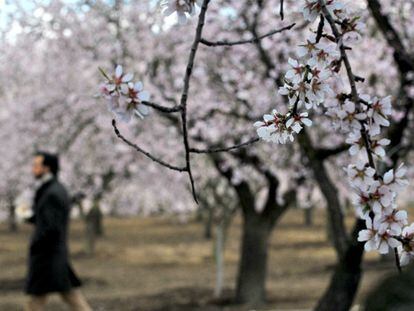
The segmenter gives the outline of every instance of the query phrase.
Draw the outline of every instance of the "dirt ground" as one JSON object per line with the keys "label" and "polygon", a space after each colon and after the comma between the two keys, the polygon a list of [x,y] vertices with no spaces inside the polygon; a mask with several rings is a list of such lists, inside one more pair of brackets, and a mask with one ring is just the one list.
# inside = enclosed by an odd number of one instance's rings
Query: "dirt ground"
{"label": "dirt ground", "polygon": [[[233,294],[238,260],[240,229],[240,220],[236,218],[231,227],[225,253],[225,289],[223,299],[219,301],[212,299],[215,279],[215,268],[213,254],[213,242],[203,239],[203,224],[193,221],[184,224],[173,218],[159,217],[149,218],[105,218],[105,236],[98,241],[96,255],[92,257],[84,253],[84,243],[83,224],[77,220],[72,223],[70,237],[72,260],[75,269],[84,281],[83,291],[95,310],[126,310],[200,310],[204,311],[229,310],[250,310],[245,307],[228,303]],[[302,211],[290,210],[283,218],[274,231],[271,239],[267,286],[269,303],[259,310],[308,310],[313,307],[327,286],[335,259],[335,254],[327,239],[324,211],[318,211],[315,217],[315,224],[311,227],[304,227]],[[26,270],[27,245],[31,228],[27,225],[21,225],[19,233],[8,233],[5,225],[0,225],[0,311],[21,310],[26,297],[22,293],[21,289]],[[357,304],[361,302],[374,283],[388,273],[394,273],[393,263],[380,261],[376,254],[367,254],[364,264],[365,272],[358,295]],[[51,297],[47,310],[66,310],[57,297]]]}

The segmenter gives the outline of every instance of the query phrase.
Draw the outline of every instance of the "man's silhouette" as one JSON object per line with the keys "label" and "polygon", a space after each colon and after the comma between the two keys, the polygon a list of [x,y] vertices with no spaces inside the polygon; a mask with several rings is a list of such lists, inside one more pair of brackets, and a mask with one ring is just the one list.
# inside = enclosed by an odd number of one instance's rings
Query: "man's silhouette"
{"label": "man's silhouette", "polygon": [[60,293],[64,301],[74,310],[91,310],[78,288],[82,285],[70,265],[68,257],[67,235],[70,207],[70,200],[67,191],[58,180],[59,162],[57,156],[46,152],[39,152],[34,156],[32,171],[39,185],[35,195],[33,209],[34,214],[29,220],[35,227],[30,244],[29,257],[29,266],[25,290],[30,297],[25,310],[30,311],[43,310],[49,293]]}

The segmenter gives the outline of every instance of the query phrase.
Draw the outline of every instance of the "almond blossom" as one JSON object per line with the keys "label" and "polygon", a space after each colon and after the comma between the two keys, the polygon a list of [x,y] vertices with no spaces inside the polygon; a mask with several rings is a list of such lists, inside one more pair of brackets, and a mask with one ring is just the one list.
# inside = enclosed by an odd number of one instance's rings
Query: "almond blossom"
{"label": "almond blossom", "polygon": [[[320,15],[321,11],[321,7],[318,1],[319,0],[304,0],[305,4],[302,11],[305,20],[312,22]],[[337,11],[339,11],[343,9],[344,8],[343,4],[338,1],[333,0],[330,0],[326,1],[326,6],[329,11],[333,14]]]}
{"label": "almond blossom", "polygon": [[349,164],[347,168],[346,169],[347,174],[352,184],[353,185],[362,190],[367,190],[374,180],[374,177],[376,173],[375,169],[367,165],[365,161],[360,160],[355,164]]}
{"label": "almond blossom", "polygon": [[390,229],[394,235],[400,235],[404,226],[408,224],[407,217],[407,213],[405,210],[385,209],[382,214],[378,214],[374,216],[374,221],[377,225],[380,231],[384,231]]}
{"label": "almond blossom", "polygon": [[163,0],[160,5],[162,12],[165,16],[169,16],[176,12],[179,24],[183,25],[187,23],[188,17],[194,15],[196,12],[196,6],[202,7],[202,0]]}
{"label": "almond blossom", "polygon": [[[345,59],[347,51],[352,47],[344,46],[344,42],[351,44],[359,39],[364,25],[359,21],[359,17],[352,17],[343,3],[338,0],[303,0],[302,12],[305,20],[312,22],[320,15],[325,15],[333,30],[333,34],[317,35],[313,38],[306,38],[305,43],[299,45],[296,53],[301,59],[297,60],[290,58],[288,62],[291,68],[285,74],[285,85],[279,89],[279,94],[288,97],[290,111],[295,111],[295,116],[285,115],[264,116],[265,122],[255,122],[260,137],[267,141],[281,141],[294,140],[292,132],[299,133],[303,124],[308,126],[312,124],[307,113],[296,112],[299,109],[316,110],[322,102],[327,116],[331,117],[335,128],[347,133],[346,143],[350,145],[349,152],[356,159],[356,163],[352,163],[347,166],[346,171],[351,185],[355,190],[353,201],[358,216],[365,220],[367,228],[359,233],[358,241],[365,242],[365,250],[376,250],[384,255],[390,248],[397,248],[401,243],[401,233],[406,231],[407,215],[405,211],[396,209],[396,200],[398,192],[407,184],[404,166],[389,170],[383,174],[378,172],[375,161],[386,161],[386,147],[392,142],[388,139],[381,137],[381,129],[390,125],[389,118],[392,114],[391,97],[387,96],[381,99],[367,95],[359,95],[355,84],[356,79]],[[342,93],[334,94],[331,85],[343,87],[340,75],[341,65],[345,66],[352,91],[351,94]],[[407,258],[414,254],[410,248]],[[326,10],[322,11],[322,4],[326,5]]]}
{"label": "almond blossom", "polygon": [[388,171],[384,174],[384,178],[383,180],[384,184],[388,185],[393,191],[398,192],[408,185],[408,181],[404,178],[407,170],[403,163],[396,170],[392,169]]}
{"label": "almond blossom", "polygon": [[273,110],[271,115],[269,114],[264,115],[263,118],[264,122],[260,121],[256,122],[254,125],[257,129],[257,133],[259,137],[266,141],[276,143],[285,144],[288,140],[293,141],[292,129],[288,129],[286,125],[286,116],[277,112],[276,110]]}
{"label": "almond blossom", "polygon": [[392,97],[388,96],[380,100],[376,98],[373,98],[369,108],[367,114],[370,119],[370,123],[369,128],[370,135],[374,136],[379,134],[381,130],[380,127],[387,127],[391,124],[387,118],[391,115],[392,111],[391,104],[391,98]]}
{"label": "almond blossom", "polygon": [[389,229],[385,230],[382,229],[378,231],[378,252],[381,254],[386,254],[389,252],[389,248],[396,248],[402,244],[393,236],[399,233],[393,231]]}
{"label": "almond blossom", "polygon": [[403,267],[404,266],[410,263],[414,258],[414,223],[404,228],[401,235],[403,240],[402,245],[398,247],[398,249],[400,256],[400,263]]}
{"label": "almond blossom", "polygon": [[361,123],[360,121],[365,120],[367,116],[366,117],[366,113],[357,111],[356,108],[355,103],[347,99],[344,103],[344,104],[339,106],[341,107],[335,110],[336,114],[340,121],[340,126],[342,130],[348,131],[351,129],[355,129],[359,130],[362,128]]}
{"label": "almond blossom", "polygon": [[358,237],[358,241],[361,242],[365,242],[365,243],[364,247],[366,251],[369,251],[373,250],[378,249],[379,241],[377,234],[377,230],[378,229],[374,228],[372,219],[370,217],[366,217],[365,222],[366,220],[366,229],[360,231]]}
{"label": "almond blossom", "polygon": [[100,68],[102,75],[108,80],[100,86],[100,91],[103,97],[107,99],[108,109],[116,115],[121,121],[128,122],[131,120],[132,116],[136,115],[141,118],[147,116],[149,112],[148,107],[141,103],[149,100],[150,96],[148,92],[143,90],[143,86],[142,82],[132,82],[133,76],[132,74],[124,74],[122,66],[118,65],[115,70],[115,72],[111,78]]}
{"label": "almond blossom", "polygon": [[307,112],[303,112],[298,115],[295,115],[291,117],[291,118],[287,120],[286,125],[287,128],[291,128],[297,133],[299,133],[302,128],[302,124],[303,125],[310,127],[312,125],[312,121],[308,118],[308,114]]}
{"label": "almond blossom", "polygon": [[371,208],[374,213],[379,214],[383,211],[384,208],[388,208],[392,205],[395,194],[388,186],[383,184],[379,180],[374,180],[371,184],[368,190],[370,197],[370,201],[368,202]]}
{"label": "almond blossom", "polygon": [[312,78],[309,85],[309,89],[306,91],[306,95],[307,101],[305,101],[305,105],[306,109],[316,108],[317,106],[325,100],[325,95],[328,94],[332,94],[332,91],[329,85],[324,82],[323,80],[316,78]]}
{"label": "almond blossom", "polygon": [[295,84],[300,82],[303,78],[304,73],[305,71],[305,67],[296,60],[289,57],[288,62],[291,67],[291,69],[285,73],[285,78],[291,81]]}

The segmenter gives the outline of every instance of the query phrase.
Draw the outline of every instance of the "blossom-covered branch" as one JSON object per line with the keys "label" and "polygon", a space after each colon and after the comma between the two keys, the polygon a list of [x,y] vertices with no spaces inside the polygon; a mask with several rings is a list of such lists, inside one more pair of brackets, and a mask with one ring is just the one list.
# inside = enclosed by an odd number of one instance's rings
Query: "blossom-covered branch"
{"label": "blossom-covered branch", "polygon": [[[341,1],[306,0],[303,7],[304,18],[312,23],[320,16],[320,20],[315,38],[308,38],[304,44],[299,46],[297,53],[299,59],[289,59],[290,69],[285,76],[285,85],[279,89],[279,93],[289,98],[289,110],[285,113],[274,110],[271,115],[264,115],[264,122],[256,122],[257,133],[264,140],[282,144],[294,140],[294,136],[302,130],[303,125],[312,126],[312,121],[308,118],[308,110],[316,110],[320,103],[324,105],[328,116],[332,118],[334,128],[348,134],[346,141],[350,146],[350,154],[356,157],[356,163],[348,166],[346,170],[352,186],[356,191],[355,203],[358,215],[365,220],[367,229],[360,231],[358,241],[366,241],[365,250],[377,249],[380,253],[387,253],[390,248],[400,247],[402,258],[401,263],[406,264],[414,255],[414,226],[407,226],[407,212],[397,209],[395,202],[398,193],[408,183],[404,178],[406,169],[402,166],[389,170],[383,174],[375,167],[375,161],[385,160],[386,154],[384,147],[391,141],[380,137],[381,129],[390,125],[388,118],[392,111],[390,96],[381,99],[358,93],[356,81],[364,81],[353,74],[347,53],[348,45],[359,40],[363,26],[358,17],[353,17]],[[352,94],[334,92],[330,84],[336,80],[340,80],[338,73],[343,62]],[[332,34],[324,33],[324,19],[330,26]],[[397,254],[397,268],[401,265]]]}

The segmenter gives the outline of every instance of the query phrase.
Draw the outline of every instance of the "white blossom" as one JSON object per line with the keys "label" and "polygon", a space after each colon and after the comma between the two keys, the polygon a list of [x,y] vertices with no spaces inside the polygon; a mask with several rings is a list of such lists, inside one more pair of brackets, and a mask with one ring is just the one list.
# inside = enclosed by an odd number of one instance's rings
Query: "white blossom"
{"label": "white blossom", "polygon": [[400,247],[398,247],[400,258],[400,264],[403,266],[407,265],[408,263],[414,259],[414,223],[409,226],[407,226],[403,229],[402,234],[402,238],[404,241]]}
{"label": "white blossom", "polygon": [[388,186],[383,184],[380,181],[376,180],[371,183],[371,184],[368,190],[370,197],[369,205],[370,205],[374,213],[379,214],[383,211],[383,208],[387,208],[391,206],[393,202],[396,193],[392,191]]}
{"label": "white blossom", "polygon": [[339,118],[340,122],[340,126],[343,130],[347,130],[354,129],[359,130],[362,128],[361,123],[360,121],[365,120],[367,116],[366,117],[366,113],[357,111],[355,105],[355,103],[349,100],[345,100],[344,104],[339,106],[341,107],[336,109],[335,108],[336,116]]}
{"label": "white blossom", "polygon": [[389,230],[394,235],[400,235],[404,226],[408,224],[407,217],[407,213],[405,210],[385,209],[381,214],[375,215],[374,220],[376,224],[380,231],[384,231]]}
{"label": "white blossom", "polygon": [[373,227],[373,223],[371,218],[367,216],[365,220],[366,224],[366,229],[360,231],[357,238],[359,242],[365,242],[364,246],[364,250],[369,251],[378,249],[379,241],[377,234],[377,230]]}
{"label": "white blossom", "polygon": [[293,83],[296,84],[300,82],[303,78],[305,67],[296,60],[289,57],[288,62],[292,68],[286,72],[285,77],[285,78],[289,80]]}
{"label": "white blossom", "polygon": [[380,100],[376,98],[373,99],[368,109],[367,114],[370,119],[369,130],[371,136],[374,136],[380,134],[380,127],[387,127],[391,124],[388,119],[392,112],[391,103],[391,95]]}
{"label": "white blossom", "polygon": [[[320,15],[321,11],[321,7],[318,0],[305,0],[304,3],[305,3],[301,10],[305,19],[305,20],[312,22]],[[344,9],[344,5],[340,2],[336,0],[326,0],[326,6],[330,14],[334,15],[336,11],[339,11]]]}
{"label": "white blossom", "polygon": [[389,248],[398,248],[401,244],[398,240],[393,237],[393,232],[389,231],[391,230],[387,230],[385,231],[379,231],[378,233],[379,241],[378,248],[378,252],[381,254],[386,254],[389,252]]}
{"label": "white blossom", "polygon": [[308,114],[307,112],[303,112],[298,115],[295,115],[290,118],[286,121],[286,127],[288,128],[292,128],[293,131],[297,133],[299,133],[301,130],[303,125],[310,127],[312,125],[312,121],[308,118]]}
{"label": "white blossom", "polygon": [[367,190],[374,180],[374,176],[376,172],[375,169],[367,165],[365,161],[361,160],[360,160],[355,164],[349,164],[346,170],[348,176],[351,182],[351,184],[358,188],[362,190]]}
{"label": "white blossom", "polygon": [[404,178],[407,170],[405,166],[402,163],[396,170],[392,169],[388,171],[384,174],[383,180],[384,184],[388,185],[393,191],[398,192],[400,191],[408,185],[408,181]]}
{"label": "white blossom", "polygon": [[371,149],[375,155],[382,159],[384,158],[386,154],[385,153],[384,147],[390,144],[390,140],[388,139],[383,138],[378,140],[372,139],[371,145]]}
{"label": "white blossom", "polygon": [[295,132],[293,128],[288,128],[286,124],[287,116],[279,113],[275,110],[273,110],[271,115],[269,114],[265,114],[262,121],[255,122],[254,125],[257,129],[257,133],[259,137],[268,142],[272,142],[278,144],[284,144],[288,142],[288,141],[293,142],[294,140],[293,133]]}
{"label": "white blossom", "polygon": [[169,16],[176,12],[178,19],[178,21],[181,25],[186,24],[188,17],[194,15],[196,12],[196,6],[202,7],[202,0],[163,0],[160,5],[162,12],[165,16]]}
{"label": "white blossom", "polygon": [[102,74],[107,78],[107,81],[101,85],[101,94],[107,99],[108,109],[116,115],[121,121],[128,122],[130,121],[132,116],[135,115],[143,119],[149,112],[148,107],[141,103],[149,100],[150,96],[148,92],[143,90],[143,86],[142,82],[132,82],[133,76],[132,74],[124,74],[122,66],[118,65],[112,77],[109,77],[106,73],[101,70]]}

